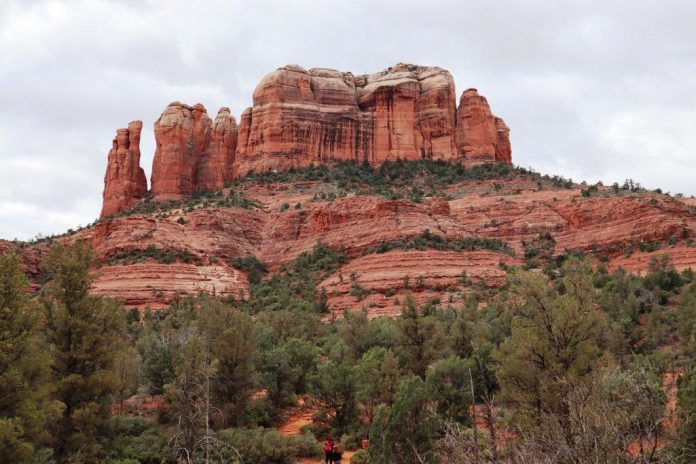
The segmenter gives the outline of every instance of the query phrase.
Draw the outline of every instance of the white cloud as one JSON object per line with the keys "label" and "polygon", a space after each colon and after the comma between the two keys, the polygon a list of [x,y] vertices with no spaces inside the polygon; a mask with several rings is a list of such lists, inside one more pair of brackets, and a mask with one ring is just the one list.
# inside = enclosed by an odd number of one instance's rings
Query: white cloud
{"label": "white cloud", "polygon": [[103,174],[114,131],[136,118],[144,121],[142,166],[149,173],[154,147],[151,125],[169,101],[203,102],[211,113],[226,105],[238,116],[251,100],[252,89],[264,74],[286,63],[333,67],[358,73],[371,72],[401,61],[442,66],[452,71],[459,90],[474,86],[487,96],[495,112],[504,117],[511,128],[514,162],[541,171],[578,179],[618,181],[631,177],[648,186],[694,194],[694,110],[696,103],[696,32],[693,27],[696,3],[677,0],[635,0],[628,8],[625,1],[538,0],[489,2],[432,0],[427,3],[403,0],[261,0],[257,1],[199,0],[0,0],[0,238],[26,237],[62,231],[92,221],[99,213]]}

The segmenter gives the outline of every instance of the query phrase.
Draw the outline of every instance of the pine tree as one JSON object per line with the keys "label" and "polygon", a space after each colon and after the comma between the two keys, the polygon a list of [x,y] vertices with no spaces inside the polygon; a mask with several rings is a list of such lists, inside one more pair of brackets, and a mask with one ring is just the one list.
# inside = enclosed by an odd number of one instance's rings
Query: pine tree
{"label": "pine tree", "polygon": [[51,412],[45,401],[45,387],[47,360],[41,349],[42,341],[38,335],[42,325],[38,305],[28,297],[29,281],[22,271],[18,257],[12,252],[0,257],[0,455],[4,462],[22,463],[29,462],[35,451],[35,444],[43,438],[43,416]]}
{"label": "pine tree", "polygon": [[61,415],[52,425],[54,454],[59,463],[78,462],[98,462],[99,452],[97,441],[98,430],[110,413],[113,395],[118,383],[114,370],[114,361],[124,330],[123,309],[110,300],[89,295],[92,278],[90,274],[92,255],[90,248],[79,240],[70,246],[57,245],[51,250],[46,266],[54,279],[45,299],[47,315],[47,332],[52,358],[52,395],[62,409]]}

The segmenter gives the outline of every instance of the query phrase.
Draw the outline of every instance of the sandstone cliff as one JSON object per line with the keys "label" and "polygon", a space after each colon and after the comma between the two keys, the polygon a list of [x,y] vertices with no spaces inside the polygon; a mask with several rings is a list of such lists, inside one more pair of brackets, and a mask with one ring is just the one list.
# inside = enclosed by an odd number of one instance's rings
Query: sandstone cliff
{"label": "sandstone cliff", "polygon": [[143,121],[132,121],[127,128],[118,129],[108,156],[107,167],[104,180],[103,203],[101,214],[102,218],[124,210],[141,200],[147,192],[147,183],[144,171],[140,166],[140,152],[139,145]]}
{"label": "sandstone cliff", "polygon": [[[181,199],[201,190],[221,189],[228,181],[253,171],[286,170],[291,168],[342,160],[365,162],[377,166],[388,160],[437,159],[466,164],[501,162],[511,163],[509,130],[503,121],[493,115],[486,100],[473,89],[464,92],[457,109],[454,82],[450,73],[442,68],[400,64],[378,73],[360,76],[327,68],[304,69],[295,65],[282,67],[266,76],[254,90],[253,105],[242,113],[239,127],[228,108],[221,108],[214,123],[201,103],[191,106],[178,102],[171,103],[155,123],[156,150],[152,165],[151,190],[153,199],[160,201]],[[105,184],[103,217],[122,211],[143,198],[146,189],[139,165],[139,151],[126,132],[119,132],[120,142],[115,142],[114,156],[110,155]]]}
{"label": "sandstone cliff", "polygon": [[243,113],[240,128],[240,142],[237,147],[238,172],[242,175],[253,170],[281,170],[334,160],[350,160],[378,165],[387,160],[441,159],[472,164],[484,162],[512,162],[507,126],[492,114],[485,99],[468,91],[463,94],[458,111],[456,107],[454,82],[450,73],[442,68],[399,64],[383,72],[357,77],[350,73],[321,68],[305,69],[293,65],[280,68],[265,77],[254,92],[253,106]]}

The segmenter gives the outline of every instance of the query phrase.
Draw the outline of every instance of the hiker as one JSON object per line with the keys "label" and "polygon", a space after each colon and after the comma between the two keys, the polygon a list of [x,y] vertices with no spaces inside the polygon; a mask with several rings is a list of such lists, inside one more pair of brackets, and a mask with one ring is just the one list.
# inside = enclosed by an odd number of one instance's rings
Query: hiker
{"label": "hiker", "polygon": [[327,438],[324,445],[325,459],[326,464],[332,464],[334,463],[333,459],[333,455],[334,445],[333,441],[331,438]]}
{"label": "hiker", "polygon": [[333,460],[333,464],[340,464],[342,459],[342,452],[343,452],[342,448],[340,444],[336,444],[333,449],[333,453],[332,456]]}

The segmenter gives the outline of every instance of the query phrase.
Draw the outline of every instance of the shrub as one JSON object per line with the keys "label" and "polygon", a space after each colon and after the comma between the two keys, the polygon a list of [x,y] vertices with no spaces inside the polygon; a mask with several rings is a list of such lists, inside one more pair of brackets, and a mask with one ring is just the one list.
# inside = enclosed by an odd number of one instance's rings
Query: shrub
{"label": "shrub", "polygon": [[257,259],[255,256],[250,255],[242,257],[236,258],[231,262],[232,266],[245,272],[250,283],[252,284],[256,284],[260,283],[262,278],[268,271],[266,264]]}

